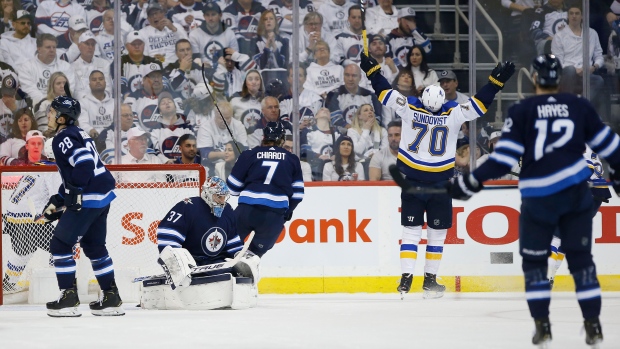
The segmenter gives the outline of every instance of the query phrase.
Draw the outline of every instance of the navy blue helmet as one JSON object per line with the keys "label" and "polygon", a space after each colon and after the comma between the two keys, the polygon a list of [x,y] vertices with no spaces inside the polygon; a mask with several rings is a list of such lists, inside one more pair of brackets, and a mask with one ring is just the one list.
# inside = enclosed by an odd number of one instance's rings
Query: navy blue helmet
{"label": "navy blue helmet", "polygon": [[262,138],[266,141],[273,141],[278,142],[285,139],[285,130],[281,122],[268,122],[266,126],[263,130],[264,138]]}
{"label": "navy blue helmet", "polygon": [[533,67],[537,74],[535,82],[539,85],[545,87],[554,87],[559,85],[560,80],[562,73],[562,66],[559,60],[555,55],[549,54],[544,54],[536,57],[533,62]]}
{"label": "navy blue helmet", "polygon": [[50,107],[57,111],[56,118],[57,121],[60,116],[65,116],[67,119],[66,124],[73,124],[78,118],[81,112],[81,108],[80,103],[76,100],[70,97],[64,96],[58,96],[53,100]]}

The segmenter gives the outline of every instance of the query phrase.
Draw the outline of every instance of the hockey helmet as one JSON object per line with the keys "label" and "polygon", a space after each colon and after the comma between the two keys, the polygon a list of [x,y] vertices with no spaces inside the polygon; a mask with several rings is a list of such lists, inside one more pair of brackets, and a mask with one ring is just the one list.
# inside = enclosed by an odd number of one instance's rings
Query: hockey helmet
{"label": "hockey helmet", "polygon": [[53,141],[53,137],[52,137],[50,138],[49,138],[45,141],[43,154],[47,157],[48,160],[54,160],[55,158],[52,145]]}
{"label": "hockey helmet", "polygon": [[545,87],[553,87],[558,86],[561,78],[562,72],[562,66],[559,60],[555,55],[551,54],[544,54],[536,57],[532,63],[534,71],[537,73],[535,77],[535,81],[537,85]]}
{"label": "hockey helmet", "polygon": [[[217,176],[208,177],[202,187],[201,196],[205,201],[211,208],[212,213],[217,217],[221,217],[222,214],[226,205],[226,203],[230,196],[230,191],[225,181]],[[215,195],[220,196],[224,196],[225,198],[223,202],[219,202],[213,199]]]}
{"label": "hockey helmet", "polygon": [[281,122],[268,122],[266,126],[263,130],[263,135],[264,133],[263,140],[266,141],[273,141],[277,143],[284,140],[285,136],[285,130]]}
{"label": "hockey helmet", "polygon": [[67,120],[66,120],[65,124],[70,125],[74,124],[78,119],[78,118],[81,113],[81,108],[80,104],[77,100],[70,97],[64,96],[59,96],[53,99],[50,107],[56,111],[56,121],[58,124],[58,117],[65,116]]}
{"label": "hockey helmet", "polygon": [[423,94],[422,92],[421,100],[424,106],[428,109],[433,112],[437,112],[441,108],[445,101],[445,94],[444,90],[440,87],[435,85],[430,85],[424,89]]}

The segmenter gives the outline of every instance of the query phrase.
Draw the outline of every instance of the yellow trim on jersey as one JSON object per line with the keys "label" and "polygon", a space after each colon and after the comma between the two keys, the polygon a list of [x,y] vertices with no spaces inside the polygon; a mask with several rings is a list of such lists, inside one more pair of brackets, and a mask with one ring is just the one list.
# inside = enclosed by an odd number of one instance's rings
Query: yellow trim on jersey
{"label": "yellow trim on jersey", "polygon": [[16,224],[43,224],[43,222],[42,221],[36,222],[31,218],[20,218],[6,217],[6,222]]}
{"label": "yellow trim on jersey", "polygon": [[413,162],[409,159],[403,155],[399,153],[397,157],[400,160],[406,165],[414,169],[426,172],[443,172],[448,170],[452,168],[454,168],[455,164],[454,162],[447,164],[447,165],[435,167],[420,165]]}
{"label": "yellow trim on jersey", "polygon": [[436,253],[426,252],[426,259],[429,260],[441,260],[442,256],[442,254],[440,253]]}
{"label": "yellow trim on jersey", "polygon": [[411,104],[409,104],[409,108],[417,111],[426,113],[427,114],[433,115],[432,113],[425,109],[417,107]]}
{"label": "yellow trim on jersey", "polygon": [[400,258],[403,259],[417,259],[417,252],[409,251],[401,251],[400,254]]}
{"label": "yellow trim on jersey", "polygon": [[482,112],[486,114],[487,110],[487,109],[481,101],[472,96],[471,99],[477,106]]}
{"label": "yellow trim on jersey", "polygon": [[379,101],[382,103],[385,98],[386,94],[390,91],[392,90],[383,90],[378,97]]}
{"label": "yellow trim on jersey", "polygon": [[450,108],[449,110],[440,114],[441,115],[449,115],[452,111],[454,108]]}
{"label": "yellow trim on jersey", "polygon": [[23,271],[15,271],[8,269],[5,272],[8,276],[13,277],[18,277],[22,275]]}

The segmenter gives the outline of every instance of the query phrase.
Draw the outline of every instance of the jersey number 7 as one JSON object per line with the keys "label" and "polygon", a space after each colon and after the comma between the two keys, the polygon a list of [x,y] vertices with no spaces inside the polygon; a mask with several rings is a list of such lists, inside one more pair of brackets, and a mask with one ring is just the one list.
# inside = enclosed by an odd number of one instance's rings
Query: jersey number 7
{"label": "jersey number 7", "polygon": [[275,161],[263,161],[261,165],[262,166],[269,167],[264,183],[264,184],[268,185],[270,184],[274,174],[279,164],[279,162]]}

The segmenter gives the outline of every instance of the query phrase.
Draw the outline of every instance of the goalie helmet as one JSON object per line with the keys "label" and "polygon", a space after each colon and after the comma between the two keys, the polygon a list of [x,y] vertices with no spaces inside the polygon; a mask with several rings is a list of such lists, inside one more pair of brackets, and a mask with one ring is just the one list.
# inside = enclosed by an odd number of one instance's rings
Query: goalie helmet
{"label": "goalie helmet", "polygon": [[[221,217],[222,214],[226,205],[226,203],[230,196],[230,191],[225,181],[217,176],[208,177],[202,187],[201,196],[203,199],[211,208],[212,213],[217,217]],[[225,196],[223,202],[219,202],[213,199],[215,195],[220,196]]]}
{"label": "goalie helmet", "polygon": [[53,137],[49,138],[45,141],[43,154],[47,157],[48,161],[49,159],[50,161],[55,159],[55,155],[54,154],[52,145],[53,141]]}
{"label": "goalie helmet", "polygon": [[445,101],[445,94],[444,90],[440,87],[435,85],[430,85],[424,89],[423,94],[422,92],[421,100],[424,106],[428,109],[433,112],[437,112],[441,108]]}
{"label": "goalie helmet", "polygon": [[540,55],[535,58],[532,64],[533,68],[536,73],[535,81],[537,85],[545,87],[553,87],[558,86],[561,78],[562,72],[562,68],[561,64],[559,60],[555,55],[549,54],[543,54],[545,55]]}
{"label": "goalie helmet", "polygon": [[50,107],[56,111],[56,115],[55,117],[57,122],[59,117],[64,116],[67,118],[65,124],[70,125],[74,124],[78,119],[78,118],[81,113],[81,108],[80,103],[76,100],[70,97],[64,96],[59,96],[53,99]]}

